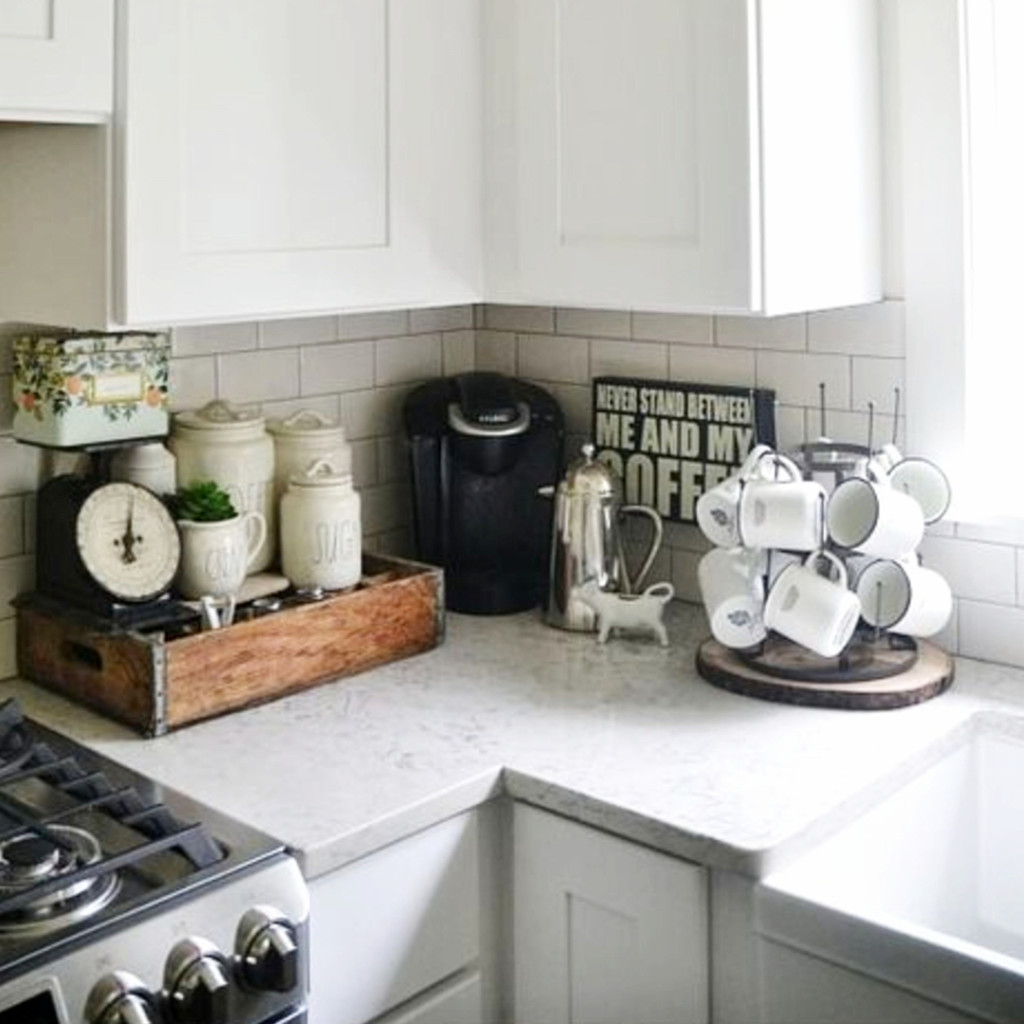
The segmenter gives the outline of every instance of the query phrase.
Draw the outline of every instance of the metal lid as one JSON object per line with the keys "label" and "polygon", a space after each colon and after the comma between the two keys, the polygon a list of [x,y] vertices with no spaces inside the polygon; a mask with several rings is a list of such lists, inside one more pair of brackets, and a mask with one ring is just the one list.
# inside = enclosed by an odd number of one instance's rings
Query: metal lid
{"label": "metal lid", "polygon": [[345,438],[345,431],[343,426],[316,410],[307,409],[298,411],[283,419],[272,419],[267,421],[266,426],[267,431],[276,437],[295,439],[316,437],[321,438],[333,438],[343,442]]}
{"label": "metal lid", "polygon": [[213,400],[199,410],[177,413],[174,417],[175,429],[181,428],[191,431],[216,432],[239,435],[258,434],[264,432],[264,419],[258,408],[248,407],[237,407],[224,400]]}
{"label": "metal lid", "polygon": [[570,464],[567,470],[565,482],[566,490],[571,493],[592,495],[598,497],[619,497],[621,490],[621,482],[619,476],[606,464],[595,458],[596,447],[591,443],[586,443],[581,447],[582,457]]}

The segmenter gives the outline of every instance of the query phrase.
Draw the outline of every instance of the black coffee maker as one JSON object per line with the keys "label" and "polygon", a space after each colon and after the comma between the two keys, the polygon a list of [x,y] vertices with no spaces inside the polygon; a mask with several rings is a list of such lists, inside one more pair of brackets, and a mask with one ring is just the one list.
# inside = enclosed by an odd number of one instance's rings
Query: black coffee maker
{"label": "black coffee maker", "polygon": [[537,606],[546,591],[553,501],[538,494],[538,488],[557,483],[562,466],[565,421],[555,400],[541,388],[495,373],[473,372],[432,381],[411,392],[404,404],[404,424],[410,447],[415,535],[418,558],[445,568],[446,606],[451,610],[476,614],[505,614]]}

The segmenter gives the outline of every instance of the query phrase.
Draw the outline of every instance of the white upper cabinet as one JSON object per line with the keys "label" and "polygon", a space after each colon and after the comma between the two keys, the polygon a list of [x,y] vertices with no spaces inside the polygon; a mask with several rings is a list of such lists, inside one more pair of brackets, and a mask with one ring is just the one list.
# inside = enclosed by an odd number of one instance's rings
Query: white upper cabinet
{"label": "white upper cabinet", "polygon": [[113,0],[1,0],[0,5],[0,120],[67,121],[100,121],[109,117],[112,109],[113,57]]}
{"label": "white upper cabinet", "polygon": [[129,323],[263,316],[340,308],[427,305],[476,301],[480,291],[480,19],[477,0],[134,0],[123,4],[123,277],[114,295],[117,315]]}
{"label": "white upper cabinet", "polygon": [[117,83],[114,128],[0,124],[0,285],[0,318],[93,327],[263,318],[339,310],[459,304],[478,301],[481,293],[481,14],[478,0],[120,0],[117,9]]}
{"label": "white upper cabinet", "polygon": [[878,28],[875,0],[500,0],[487,0],[486,155],[488,258],[485,288],[491,301],[694,311],[777,313],[874,301],[881,296]]}

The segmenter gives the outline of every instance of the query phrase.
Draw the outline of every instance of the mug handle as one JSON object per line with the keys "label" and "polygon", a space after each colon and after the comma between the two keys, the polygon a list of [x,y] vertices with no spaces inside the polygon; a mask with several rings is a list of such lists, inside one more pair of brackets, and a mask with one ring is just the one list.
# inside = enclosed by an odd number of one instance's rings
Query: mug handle
{"label": "mug handle", "polygon": [[[776,471],[780,468],[785,471],[791,482],[803,480],[803,474],[794,461],[780,452],[776,452],[769,447],[763,445],[755,448],[754,452],[763,449],[752,462],[749,469],[744,476],[744,480],[748,480],[754,476],[762,462],[769,459],[775,463]],[[744,463],[745,468],[748,463]]]}
{"label": "mug handle", "polygon": [[848,572],[845,565],[839,557],[832,552],[825,549],[820,549],[810,553],[804,561],[804,565],[817,572],[817,564],[819,559],[823,558],[831,562],[837,571],[839,577],[838,581],[843,588],[848,588]]}
{"label": "mug handle", "polygon": [[773,453],[773,449],[768,445],[762,443],[755,446],[748,454],[746,458],[741,465],[737,474],[742,480],[746,480],[756,471],[756,467],[763,458]]}
{"label": "mug handle", "polygon": [[649,571],[660,547],[663,535],[663,526],[661,518],[658,512],[649,506],[643,505],[623,505],[620,509],[620,514],[641,514],[650,518],[653,526],[653,534],[650,546],[642,564],[635,578],[630,577],[623,557],[623,565],[625,581],[627,588],[626,593],[632,594],[637,593]]}
{"label": "mug handle", "polygon": [[247,569],[252,565],[257,553],[262,546],[267,536],[267,528],[266,519],[262,513],[254,510],[243,513],[243,518],[248,538]]}

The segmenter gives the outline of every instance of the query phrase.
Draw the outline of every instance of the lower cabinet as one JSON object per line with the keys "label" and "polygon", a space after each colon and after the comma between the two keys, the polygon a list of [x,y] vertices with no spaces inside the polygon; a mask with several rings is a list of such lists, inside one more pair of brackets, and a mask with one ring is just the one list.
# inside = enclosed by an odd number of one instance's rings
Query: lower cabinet
{"label": "lower cabinet", "polygon": [[760,951],[762,979],[762,1024],[821,1024],[824,1020],[836,1024],[983,1024],[982,1020],[875,978],[778,943],[762,941]]}
{"label": "lower cabinet", "polygon": [[513,841],[514,1020],[519,1024],[622,1024],[628,1020],[661,1024],[705,1024],[709,1019],[708,886],[706,869],[519,803],[514,810]]}
{"label": "lower cabinet", "polygon": [[489,840],[480,834],[490,826],[490,808],[486,807],[443,822],[311,882],[309,1024],[414,1024],[478,1024],[496,1018],[488,1004],[492,915],[489,910],[490,896],[482,896],[481,885],[494,890],[484,858],[489,858]]}

